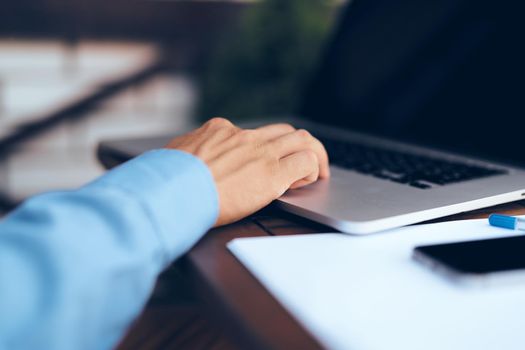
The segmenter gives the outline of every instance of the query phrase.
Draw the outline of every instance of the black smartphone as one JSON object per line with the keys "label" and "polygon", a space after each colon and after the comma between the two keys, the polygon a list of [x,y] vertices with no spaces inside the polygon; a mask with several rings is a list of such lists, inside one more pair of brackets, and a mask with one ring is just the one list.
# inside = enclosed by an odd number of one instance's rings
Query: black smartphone
{"label": "black smartphone", "polygon": [[496,283],[525,281],[525,235],[463,242],[421,246],[414,248],[412,258],[455,282],[472,285],[491,285]]}

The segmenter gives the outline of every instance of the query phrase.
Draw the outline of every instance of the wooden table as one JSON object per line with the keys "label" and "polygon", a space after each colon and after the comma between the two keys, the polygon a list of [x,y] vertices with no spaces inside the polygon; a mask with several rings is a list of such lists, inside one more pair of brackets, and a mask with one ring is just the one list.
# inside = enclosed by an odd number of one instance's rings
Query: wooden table
{"label": "wooden table", "polygon": [[[304,329],[297,322],[236,259],[226,248],[226,244],[234,238],[245,237],[303,234],[308,233],[335,232],[330,228],[272,209],[268,208],[240,222],[210,231],[182,260],[177,263],[185,277],[191,285],[191,291],[200,299],[199,308],[206,316],[206,322],[213,324],[199,335],[194,335],[195,341],[192,345],[188,343],[186,348],[203,349],[212,347],[229,349],[233,348],[260,349],[321,349],[320,344]],[[511,215],[525,214],[525,201],[517,202],[440,219],[433,222],[462,219],[482,218],[493,212],[505,213]],[[155,318],[161,322],[162,312],[155,316],[154,310],[162,310],[173,315],[168,306],[156,304],[147,307],[145,313],[149,321],[145,322],[143,317],[135,326],[128,337],[137,338]],[[160,349],[180,348],[180,341],[177,346],[171,347],[161,342],[162,346],[155,346],[152,342],[144,341],[147,346],[143,347],[131,342],[128,346],[122,346],[119,350],[135,348]],[[216,344],[212,346],[201,346],[203,337],[211,332],[215,334]],[[150,326],[148,336],[158,340],[160,331],[152,331]],[[177,332],[174,325],[172,331]],[[217,325],[221,328],[219,332]]]}

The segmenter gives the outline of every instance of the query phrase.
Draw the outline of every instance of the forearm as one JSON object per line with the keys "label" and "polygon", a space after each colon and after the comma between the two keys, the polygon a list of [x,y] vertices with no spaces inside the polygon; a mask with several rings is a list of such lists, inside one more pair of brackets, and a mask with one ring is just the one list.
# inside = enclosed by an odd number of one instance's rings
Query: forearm
{"label": "forearm", "polygon": [[155,151],[131,162],[77,191],[47,194],[33,199],[24,204],[0,224],[0,345],[10,349],[109,349],[115,344],[147,300],[157,276],[169,263],[189,249],[209,228],[217,218],[217,199],[212,177],[203,163],[189,155],[174,151]]}

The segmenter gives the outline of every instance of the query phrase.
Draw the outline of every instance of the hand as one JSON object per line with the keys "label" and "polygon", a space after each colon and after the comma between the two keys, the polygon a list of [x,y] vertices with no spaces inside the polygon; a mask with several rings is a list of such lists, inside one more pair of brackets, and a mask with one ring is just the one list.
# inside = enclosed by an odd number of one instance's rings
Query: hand
{"label": "hand", "polygon": [[262,208],[285,193],[290,188],[298,188],[330,176],[327,154],[322,144],[305,130],[298,130],[287,124],[274,124],[251,130],[240,129],[225,119],[215,117],[193,132],[173,139],[166,148],[176,149],[190,153],[198,157],[207,164],[215,180],[219,197],[220,211],[216,226],[227,224],[238,220]]}

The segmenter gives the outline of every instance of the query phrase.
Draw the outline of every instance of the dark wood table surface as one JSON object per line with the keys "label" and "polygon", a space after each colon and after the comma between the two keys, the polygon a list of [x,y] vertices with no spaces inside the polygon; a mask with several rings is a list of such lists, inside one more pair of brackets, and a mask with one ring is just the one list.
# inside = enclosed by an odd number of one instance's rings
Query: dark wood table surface
{"label": "dark wood table surface", "polygon": [[[316,349],[321,348],[320,344],[292,317],[227,249],[226,244],[234,238],[243,237],[302,234],[309,233],[334,232],[334,230],[306,220],[268,208],[240,222],[210,231],[186,256],[176,263],[175,276],[167,276],[160,279],[166,281],[175,280],[186,287],[185,294],[189,296],[191,307],[171,302],[177,293],[167,289],[163,297],[147,306],[143,315],[136,323],[119,349],[206,349],[210,348],[223,349]],[[439,219],[433,222],[487,217],[491,213],[497,212],[512,215],[525,214],[525,201],[521,201]]]}

